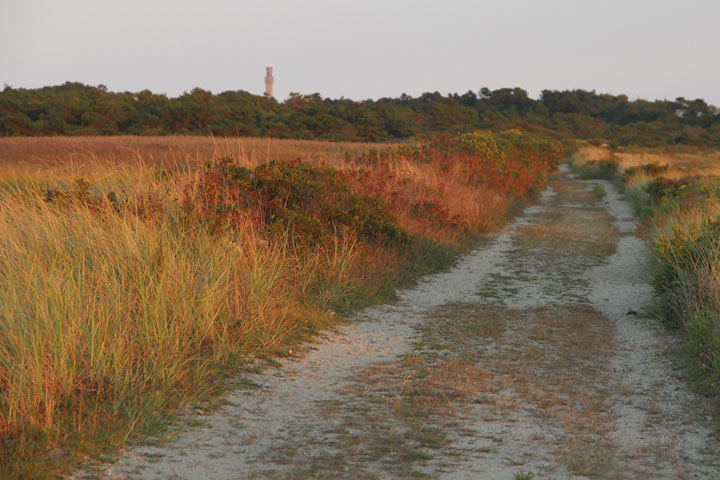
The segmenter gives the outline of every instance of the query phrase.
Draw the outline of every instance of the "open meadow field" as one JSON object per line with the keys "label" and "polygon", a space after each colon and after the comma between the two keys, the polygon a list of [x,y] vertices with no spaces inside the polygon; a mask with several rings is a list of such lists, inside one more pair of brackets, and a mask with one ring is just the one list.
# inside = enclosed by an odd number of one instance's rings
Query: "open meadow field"
{"label": "open meadow field", "polygon": [[305,140],[290,140],[263,138],[217,138],[209,136],[127,136],[95,137],[10,137],[0,139],[0,165],[6,175],[12,171],[28,171],[36,174],[41,171],[75,170],[79,173],[97,172],[112,166],[127,166],[160,167],[170,170],[192,170],[218,158],[231,157],[236,162],[247,167],[270,161],[290,161],[299,158],[316,165],[325,164],[329,166],[340,167],[346,164],[348,159],[355,158],[370,150],[383,150],[393,144],[349,142],[332,142]]}

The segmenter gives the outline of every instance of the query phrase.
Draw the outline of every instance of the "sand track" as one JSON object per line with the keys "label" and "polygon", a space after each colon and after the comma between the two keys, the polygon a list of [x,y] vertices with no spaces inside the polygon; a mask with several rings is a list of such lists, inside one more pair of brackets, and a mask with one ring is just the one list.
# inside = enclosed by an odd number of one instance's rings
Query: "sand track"
{"label": "sand track", "polygon": [[362,311],[350,325],[324,335],[301,354],[260,375],[249,375],[258,388],[231,392],[217,411],[193,418],[203,423],[157,445],[131,447],[115,463],[86,474],[109,478],[196,478],[200,479],[287,478],[511,478],[530,472],[537,478],[720,478],[718,446],[708,426],[698,420],[699,400],[690,393],[673,354],[673,344],[645,314],[649,312],[652,291],[642,273],[646,246],[637,236],[631,209],[608,182],[582,182],[561,168],[538,203],[446,272],[424,278],[416,287],[399,293],[399,302]]}

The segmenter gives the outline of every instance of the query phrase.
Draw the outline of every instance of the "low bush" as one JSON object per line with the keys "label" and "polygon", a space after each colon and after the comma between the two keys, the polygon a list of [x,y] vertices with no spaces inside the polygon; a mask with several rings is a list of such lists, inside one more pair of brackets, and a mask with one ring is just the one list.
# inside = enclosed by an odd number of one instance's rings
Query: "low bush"
{"label": "low bush", "polygon": [[187,187],[183,201],[185,209],[203,217],[204,221],[217,225],[226,219],[231,225],[240,219],[252,221],[256,228],[262,227],[266,233],[288,237],[292,241],[326,242],[334,235],[357,235],[361,240],[376,241],[384,244],[408,242],[408,234],[400,227],[381,199],[354,192],[347,174],[325,167],[316,167],[299,160],[285,163],[271,162],[251,170],[233,165],[232,160],[227,158],[207,165],[196,183]]}
{"label": "low bush", "polygon": [[670,169],[670,165],[666,164],[660,164],[656,162],[655,163],[643,164],[638,166],[630,167],[624,170],[623,175],[623,181],[627,182],[629,180],[634,176],[638,174],[643,174],[649,176],[658,176],[668,172]]}
{"label": "low bush", "polygon": [[618,165],[616,161],[612,160],[599,160],[588,162],[584,164],[576,166],[575,170],[582,179],[605,179],[610,180],[616,177],[618,169]]}

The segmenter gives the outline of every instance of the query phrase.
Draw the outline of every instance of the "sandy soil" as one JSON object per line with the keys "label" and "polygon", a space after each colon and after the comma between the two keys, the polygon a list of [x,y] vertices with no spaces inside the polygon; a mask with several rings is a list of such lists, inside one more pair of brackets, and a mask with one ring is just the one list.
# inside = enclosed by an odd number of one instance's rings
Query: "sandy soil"
{"label": "sandy soil", "polygon": [[169,440],[129,449],[115,462],[78,475],[108,478],[183,478],[232,479],[255,478],[445,478],[449,479],[578,478],[720,478],[718,448],[698,399],[688,391],[672,341],[648,318],[652,291],[642,273],[646,246],[637,236],[631,209],[608,182],[578,180],[562,168],[536,205],[446,272],[425,278],[414,288],[400,292],[398,303],[369,309],[357,315],[352,324],[327,334],[279,367],[249,378],[258,388],[231,392],[216,411],[191,417],[196,426]]}

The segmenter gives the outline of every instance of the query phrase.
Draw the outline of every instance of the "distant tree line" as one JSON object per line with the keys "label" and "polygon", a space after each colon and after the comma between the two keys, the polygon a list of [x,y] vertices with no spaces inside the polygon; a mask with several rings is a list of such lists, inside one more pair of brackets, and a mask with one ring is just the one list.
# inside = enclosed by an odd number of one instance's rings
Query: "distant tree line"
{"label": "distant tree line", "polygon": [[220,136],[269,136],[283,138],[359,141],[385,141],[437,133],[454,133],[476,129],[499,129],[518,128],[563,138],[578,138],[624,145],[658,146],[669,145],[720,146],[720,110],[702,100],[630,100],[624,95],[599,94],[594,91],[575,90],[563,91],[544,90],[538,100],[530,98],[525,90],[518,88],[487,89],[459,94],[424,93],[418,97],[402,95],[398,98],[359,101],[323,98],[318,94],[307,95],[293,94],[282,102],[241,91],[228,91],[216,94],[198,88],[174,98],[144,90],[140,92],[109,92],[103,84],[96,87],[66,81],[63,85],[37,89],[5,88],[0,94],[0,136],[79,135],[123,135],[212,134]]}

